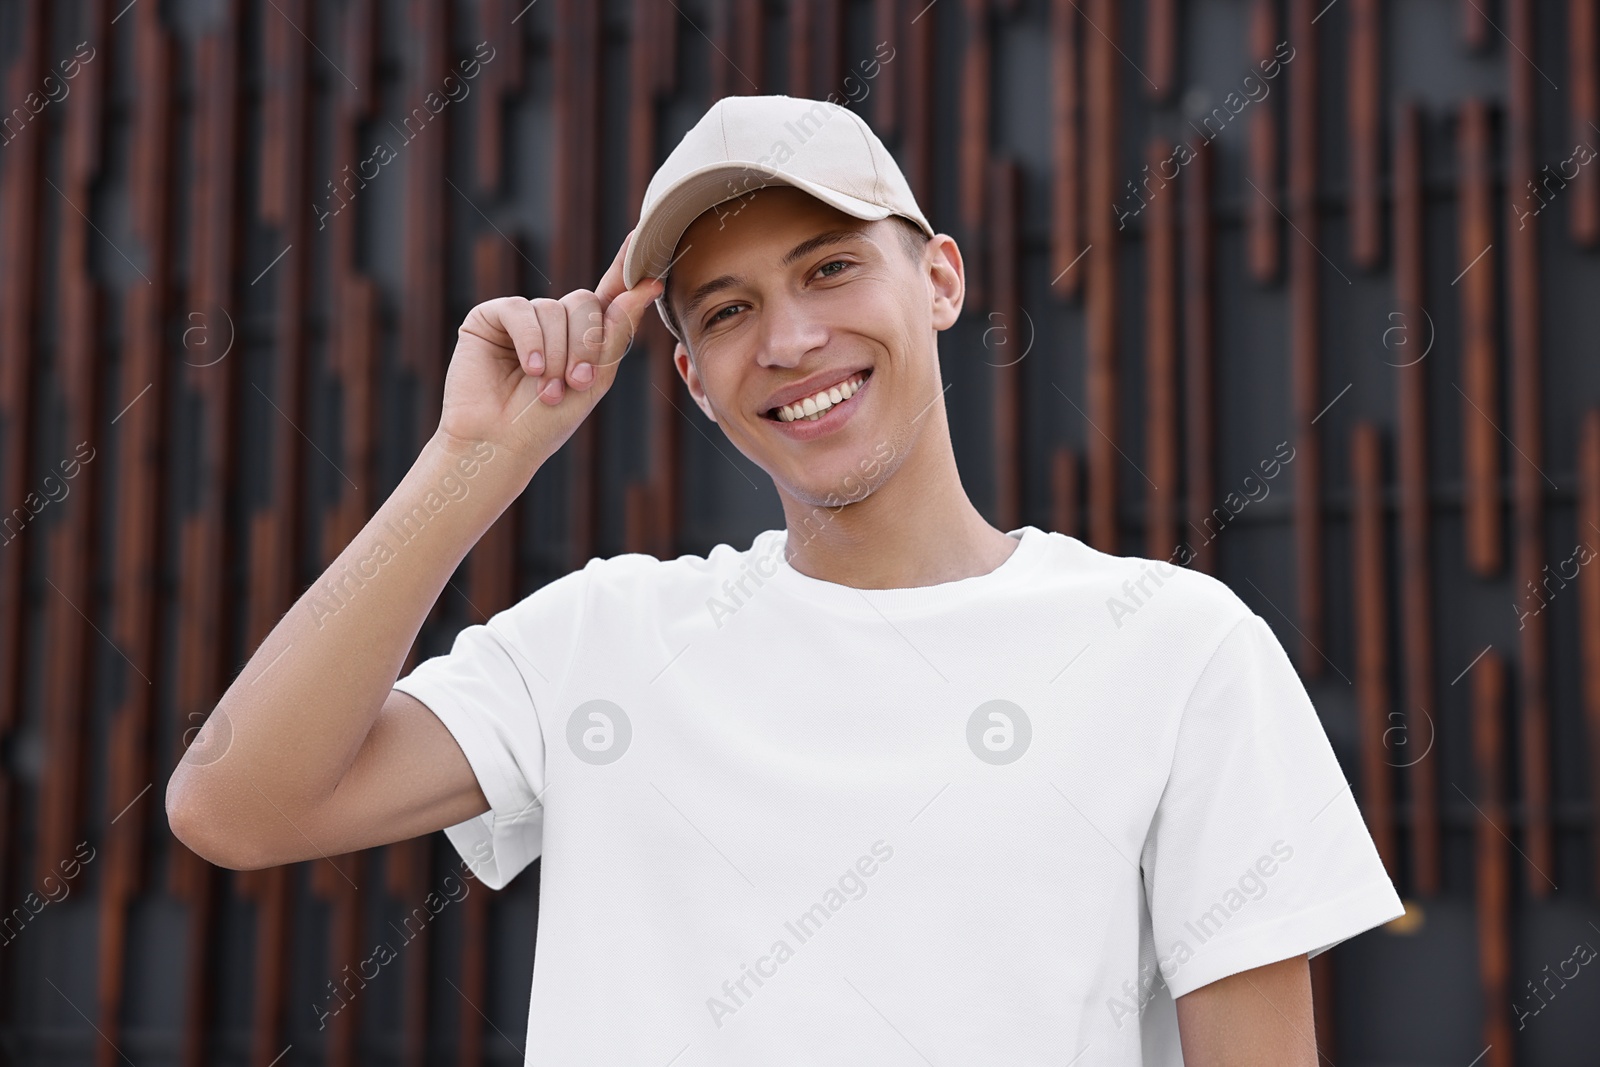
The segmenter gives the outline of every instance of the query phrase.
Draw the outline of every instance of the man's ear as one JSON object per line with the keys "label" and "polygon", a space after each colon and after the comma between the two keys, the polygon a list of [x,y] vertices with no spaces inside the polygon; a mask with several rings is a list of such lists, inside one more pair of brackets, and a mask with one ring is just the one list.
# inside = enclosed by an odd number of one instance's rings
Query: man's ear
{"label": "man's ear", "polygon": [[674,353],[674,364],[695,402],[713,423],[717,421],[688,350],[682,340],[675,342]]}
{"label": "man's ear", "polygon": [[927,268],[932,300],[932,325],[936,331],[947,330],[959,318],[965,294],[964,265],[959,247],[953,237],[941,233],[929,240]]}

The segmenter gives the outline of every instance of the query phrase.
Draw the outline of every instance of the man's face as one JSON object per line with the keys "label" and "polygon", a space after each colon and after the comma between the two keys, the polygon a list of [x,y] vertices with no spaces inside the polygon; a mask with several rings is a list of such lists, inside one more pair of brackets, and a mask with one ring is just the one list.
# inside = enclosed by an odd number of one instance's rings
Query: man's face
{"label": "man's face", "polygon": [[[915,260],[907,253],[894,220],[865,221],[851,217],[795,188],[775,185],[703,213],[682,236],[665,297],[684,338],[675,349],[675,363],[698,404],[744,454],[768,473],[783,492],[806,504],[828,506],[861,500],[899,468],[921,430],[942,420],[925,416],[941,395],[934,334],[956,321],[963,293],[960,254],[951,238],[940,235]],[[798,392],[809,397],[837,386],[841,401],[814,420],[785,421],[775,409]]]}

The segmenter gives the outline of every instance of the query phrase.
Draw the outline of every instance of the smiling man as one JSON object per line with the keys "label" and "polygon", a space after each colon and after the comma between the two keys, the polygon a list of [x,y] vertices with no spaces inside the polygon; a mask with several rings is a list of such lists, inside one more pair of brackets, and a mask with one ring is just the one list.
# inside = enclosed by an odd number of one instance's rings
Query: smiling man
{"label": "smiling man", "polygon": [[[823,102],[774,96],[719,100],[673,151],[649,184],[639,223],[596,288],[553,299],[498,298],[471,310],[450,363],[439,430],[379,513],[255,652],[174,775],[166,799],[175,833],[214,863],[246,869],[341,853],[442,829],[483,883],[498,889],[542,857],[526,1063],[879,1064],[900,1062],[1265,1067],[1317,1064],[1307,958],[1404,913],[1306,691],[1270,627],[1219,580],[1156,560],[1108,555],[1060,532],[992,528],[964,493],[951,444],[938,340],[962,312],[965,271],[956,241],[929,226],[893,158],[859,116]],[[700,412],[772,479],[786,522],[742,547],[718,544],[705,555],[598,557],[457,636],[451,650],[398,677],[421,623],[460,560],[608,391],[650,300],[677,338],[674,362]],[[381,543],[385,563],[331,614],[314,607]],[[392,547],[383,538],[421,510],[418,535]]]}

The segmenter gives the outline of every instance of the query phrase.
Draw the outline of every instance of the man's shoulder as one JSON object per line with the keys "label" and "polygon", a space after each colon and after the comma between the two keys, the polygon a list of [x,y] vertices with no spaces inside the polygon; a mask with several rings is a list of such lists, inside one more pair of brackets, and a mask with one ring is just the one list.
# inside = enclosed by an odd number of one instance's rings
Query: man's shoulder
{"label": "man's shoulder", "polygon": [[1166,636],[1192,641],[1221,636],[1253,611],[1228,584],[1207,572],[1179,564],[1180,554],[1164,559],[1133,554],[1121,555],[1100,550],[1068,534],[1048,533],[1054,549],[1047,587],[1074,600],[1104,609],[1106,621],[1116,630],[1128,630],[1141,623],[1150,637]]}

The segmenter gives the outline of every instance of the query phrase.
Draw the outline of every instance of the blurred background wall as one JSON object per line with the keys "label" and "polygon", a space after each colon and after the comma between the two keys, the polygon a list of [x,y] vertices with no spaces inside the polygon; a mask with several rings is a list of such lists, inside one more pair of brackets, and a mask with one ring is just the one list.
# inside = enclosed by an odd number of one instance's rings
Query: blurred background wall
{"label": "blurred background wall", "polygon": [[[859,110],[893,148],[933,224],[962,243],[971,284],[963,320],[940,340],[955,443],[968,491],[993,524],[1060,529],[1109,552],[1184,559],[1224,579],[1275,628],[1306,680],[1409,914],[1313,961],[1322,1052],[1341,1067],[1595,1063],[1600,935],[1600,471],[1600,0],[788,0],[393,0],[3,0],[0,4],[0,955],[0,1060],[7,1064],[521,1064],[538,902],[536,874],[412,915],[461,872],[443,835],[269,871],[234,873],[200,862],[167,832],[162,792],[178,757],[248,653],[397,482],[433,426],[456,325],[477,300],[592,288],[631,225],[652,168],[717,96],[777,92],[836,99]],[[425,629],[412,660],[594,555],[703,553],[783,521],[771,484],[690,406],[660,322],[651,314],[613,392],[465,562]],[[337,1002],[330,990],[360,969],[371,981]],[[371,976],[378,942],[397,953]]]}

